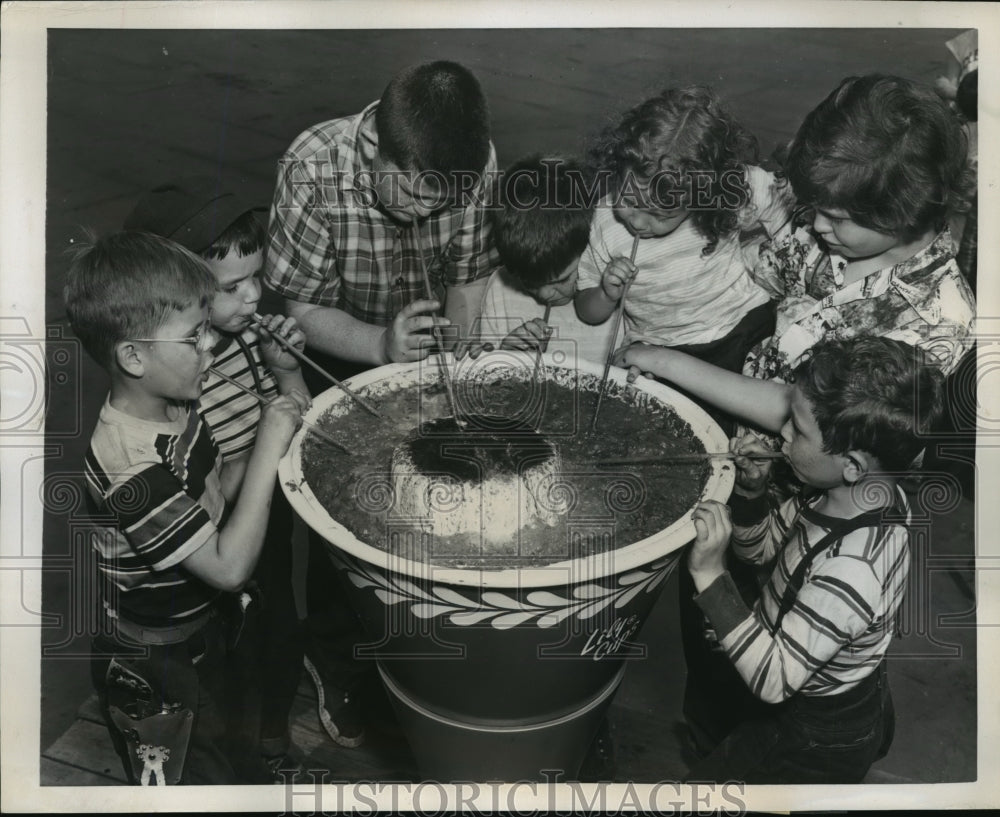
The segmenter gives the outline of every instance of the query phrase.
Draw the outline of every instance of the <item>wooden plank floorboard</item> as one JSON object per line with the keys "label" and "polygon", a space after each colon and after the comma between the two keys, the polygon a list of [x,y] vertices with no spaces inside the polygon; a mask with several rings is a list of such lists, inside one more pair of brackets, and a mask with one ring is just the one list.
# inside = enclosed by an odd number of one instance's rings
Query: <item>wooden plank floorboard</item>
{"label": "wooden plank floorboard", "polygon": [[[84,771],[103,779],[103,785],[118,783],[124,784],[126,779],[118,756],[114,749],[108,732],[103,723],[97,723],[87,720],[77,720],[56,742],[43,752],[43,758],[75,769]],[[59,785],[58,781],[49,781],[42,776],[41,781],[43,785]]]}
{"label": "wooden plank floorboard", "polygon": [[40,763],[40,783],[44,786],[115,786],[124,785],[124,780],[116,779],[107,775],[99,774],[93,772],[62,761],[56,761],[43,756]]}

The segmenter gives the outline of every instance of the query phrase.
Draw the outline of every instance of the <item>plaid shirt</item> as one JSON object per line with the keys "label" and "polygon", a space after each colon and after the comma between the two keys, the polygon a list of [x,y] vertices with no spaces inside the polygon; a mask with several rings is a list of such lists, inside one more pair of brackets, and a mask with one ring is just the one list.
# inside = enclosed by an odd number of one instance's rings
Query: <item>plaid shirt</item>
{"label": "plaid shirt", "polygon": [[363,123],[374,115],[377,101],[355,116],[323,122],[305,131],[294,141],[279,164],[275,197],[271,209],[265,278],[270,287],[288,299],[337,308],[366,323],[386,326],[405,305],[425,296],[420,254],[424,255],[436,297],[444,297],[444,287],[469,283],[488,276],[499,264],[483,202],[488,202],[487,187],[496,174],[496,156],[492,143],[484,174],[470,194],[470,207],[447,207],[430,215],[415,227],[399,225],[373,205],[371,186],[363,181],[371,169],[360,151],[359,134]]}

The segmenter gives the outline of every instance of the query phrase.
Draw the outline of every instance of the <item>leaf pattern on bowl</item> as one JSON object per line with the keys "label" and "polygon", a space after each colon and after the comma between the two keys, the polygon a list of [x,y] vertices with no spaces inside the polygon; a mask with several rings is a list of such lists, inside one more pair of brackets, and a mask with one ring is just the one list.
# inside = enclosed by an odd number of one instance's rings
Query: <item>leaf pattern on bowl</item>
{"label": "leaf pattern on bowl", "polygon": [[364,562],[338,560],[352,583],[359,588],[371,587],[384,605],[409,604],[411,614],[424,620],[446,615],[452,624],[459,626],[474,626],[488,621],[494,629],[504,630],[530,623],[541,628],[553,627],[573,614],[581,620],[592,617],[611,605],[620,610],[641,592],[651,592],[672,573],[679,560],[680,551],[674,551],[646,566],[612,578],[614,585],[609,587],[593,582],[576,585],[565,595],[545,589],[530,590],[521,598],[509,591],[485,590],[476,598],[465,595],[452,587],[431,585],[426,588],[403,576],[386,573]]}

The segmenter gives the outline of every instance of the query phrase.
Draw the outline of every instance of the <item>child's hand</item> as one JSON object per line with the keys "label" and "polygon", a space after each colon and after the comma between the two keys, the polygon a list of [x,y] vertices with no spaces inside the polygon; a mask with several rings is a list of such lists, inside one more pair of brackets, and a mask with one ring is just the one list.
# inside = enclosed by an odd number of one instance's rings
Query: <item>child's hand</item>
{"label": "child's hand", "polygon": [[553,329],[540,318],[535,318],[526,322],[507,335],[501,343],[501,348],[506,349],[524,351],[533,351],[539,348],[544,352],[546,348]]}
{"label": "child's hand", "polygon": [[418,300],[407,305],[399,312],[390,327],[386,329],[382,339],[382,349],[384,358],[389,362],[410,362],[425,359],[436,347],[436,342],[427,331],[435,326],[450,326],[450,321],[442,317],[422,314],[440,309],[441,304],[435,300]]}
{"label": "child's hand", "polygon": [[623,368],[628,368],[627,383],[633,383],[640,375],[651,378],[655,376],[659,367],[659,359],[665,350],[663,348],[639,343],[635,343],[621,348],[615,352],[613,359],[614,364]]}
{"label": "child's hand", "polygon": [[765,446],[755,434],[746,434],[740,438],[731,438],[729,448],[731,452],[738,455],[733,461],[736,468],[736,492],[744,496],[751,497],[761,496],[765,492],[774,459],[754,459],[751,455],[755,453],[773,454],[771,450]]}
{"label": "child's hand", "polygon": [[312,401],[310,396],[306,393],[304,393],[298,389],[293,388],[287,392],[285,396],[289,397],[299,407],[300,415],[304,415],[312,406]]}
{"label": "child's hand", "polygon": [[732,532],[729,508],[725,505],[715,501],[706,501],[698,505],[693,512],[693,518],[696,530],[696,537],[688,556],[688,566],[697,589],[700,592],[725,571],[725,554]]}
{"label": "child's hand", "polygon": [[262,318],[258,329],[261,342],[260,346],[262,358],[269,368],[286,372],[296,371],[299,367],[299,361],[276,337],[281,338],[300,352],[304,351],[306,343],[306,335],[297,324],[295,318],[278,315],[267,315]]}
{"label": "child's hand", "polygon": [[621,298],[626,285],[635,275],[638,269],[634,263],[624,256],[620,256],[611,259],[603,273],[601,281],[601,287],[606,297],[610,300],[616,302]]}
{"label": "child's hand", "polygon": [[290,394],[279,396],[263,406],[254,450],[263,451],[265,455],[276,460],[283,456],[287,450],[290,440],[301,424],[302,420],[302,397]]}
{"label": "child's hand", "polygon": [[453,350],[456,360],[461,360],[467,356],[474,361],[481,353],[494,351],[495,345],[490,342],[484,342],[480,340],[472,338],[462,338],[456,344]]}

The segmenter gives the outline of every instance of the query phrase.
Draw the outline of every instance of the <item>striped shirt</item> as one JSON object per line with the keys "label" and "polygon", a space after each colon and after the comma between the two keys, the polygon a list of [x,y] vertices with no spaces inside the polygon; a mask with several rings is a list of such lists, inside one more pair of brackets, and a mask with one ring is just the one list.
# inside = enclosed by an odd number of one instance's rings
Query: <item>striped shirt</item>
{"label": "striped shirt", "polygon": [[773,563],[771,575],[752,611],[747,608],[727,573],[695,598],[716,630],[721,645],[752,692],[767,703],[781,702],[798,692],[812,696],[834,695],[854,686],[874,670],[885,655],[891,639],[893,618],[903,599],[910,563],[907,528],[909,513],[904,494],[897,488],[898,509],[881,523],[876,521],[835,536],[818,554],[805,573],[804,581],[777,627],[782,600],[791,578],[811,547],[850,521],[821,514],[813,507],[822,495],[805,500],[795,496],[768,512],[768,499],[733,501],[733,550],[738,557],[759,564]]}
{"label": "striped shirt", "polygon": [[[638,271],[629,290],[624,308],[628,341],[673,346],[707,343],[725,337],[750,310],[771,300],[768,293],[754,282],[741,243],[756,242],[778,231],[791,217],[791,188],[779,184],[769,172],[750,166],[747,175],[751,198],[739,215],[739,231],[720,239],[714,251],[706,257],[701,254],[708,241],[695,227],[689,217],[667,236],[640,240],[635,260]],[[605,268],[614,256],[630,257],[634,237],[614,216],[611,197],[596,208],[588,246],[580,261],[577,288],[581,290],[599,286]]]}
{"label": "striped shirt", "polygon": [[488,276],[499,264],[483,202],[489,202],[487,190],[496,174],[496,153],[491,143],[486,169],[470,193],[469,207],[445,207],[414,225],[399,225],[371,204],[370,167],[358,146],[361,125],[375,116],[377,101],[355,116],[319,123],[298,136],[279,163],[275,196],[271,209],[265,277],[270,288],[292,300],[338,308],[357,319],[373,325],[388,325],[403,307],[425,296],[421,257],[425,259],[436,296],[443,297],[444,287],[469,283]]}
{"label": "striped shirt", "polygon": [[181,567],[181,562],[215,537],[225,504],[219,480],[220,454],[202,417],[190,408],[171,422],[153,422],[134,418],[104,402],[85,460],[85,478],[93,513],[94,528],[91,541],[96,551],[104,606],[109,616],[148,626],[174,626],[196,618],[211,605],[219,593]]}
{"label": "striped shirt", "polygon": [[[257,428],[261,414],[261,402],[211,372],[199,400],[199,410],[208,424],[225,462],[249,453],[255,444]],[[234,337],[229,346],[216,356],[213,367],[268,399],[278,396],[278,386],[273,374],[262,360],[258,335],[248,328],[240,337],[245,347]]]}

